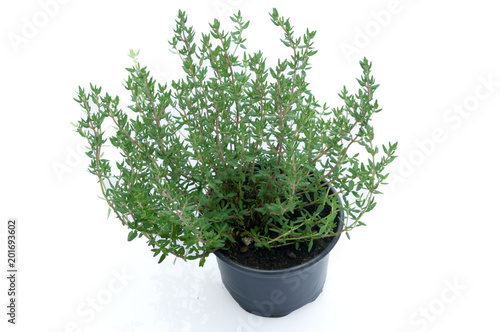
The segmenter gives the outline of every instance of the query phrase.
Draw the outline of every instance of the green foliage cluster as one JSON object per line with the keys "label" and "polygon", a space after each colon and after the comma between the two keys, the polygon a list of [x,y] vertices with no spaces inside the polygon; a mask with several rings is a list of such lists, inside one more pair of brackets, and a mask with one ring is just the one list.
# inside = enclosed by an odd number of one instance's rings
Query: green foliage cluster
{"label": "green foliage cluster", "polygon": [[[314,239],[334,236],[340,209],[345,213],[343,233],[365,224],[360,219],[376,205],[374,197],[388,175],[384,170],[395,158],[397,143],[383,146],[383,154],[374,143],[374,131],[370,123],[372,115],[381,111],[373,96],[378,86],[371,75],[371,63],[365,59],[360,62],[362,73],[357,94],[350,94],[345,87],[339,95],[344,104],[337,108],[320,105],[308,87],[306,79],[310,66],[309,59],[317,52],[313,46],[315,31],[307,30],[303,36],[297,37],[291,24],[274,9],[270,15],[272,23],[284,31],[282,42],[289,50],[291,55],[270,69],[263,53],[246,51],[244,33],[249,25],[239,13],[230,18],[236,25],[233,32],[224,32],[217,19],[210,26],[210,32],[202,35],[199,43],[195,43],[194,29],[188,26],[186,12],[179,11],[171,46],[180,57],[185,77],[167,85],[156,82],[146,67],[140,66],[135,51],[129,54],[135,61],[124,84],[131,97],[129,110],[119,109],[119,98],[101,93],[101,88],[91,84],[89,93],[80,86],[76,100],[86,114],[78,123],[77,130],[89,142],[90,172],[97,176],[105,199],[114,213],[122,223],[130,228],[129,240],[144,236],[161,262],[169,253],[183,259],[200,259],[201,266],[210,253],[239,241],[266,248],[306,242],[311,247]],[[121,160],[111,162],[103,157],[103,146],[108,142],[121,153]],[[110,120],[116,131],[105,135],[104,124]]]}

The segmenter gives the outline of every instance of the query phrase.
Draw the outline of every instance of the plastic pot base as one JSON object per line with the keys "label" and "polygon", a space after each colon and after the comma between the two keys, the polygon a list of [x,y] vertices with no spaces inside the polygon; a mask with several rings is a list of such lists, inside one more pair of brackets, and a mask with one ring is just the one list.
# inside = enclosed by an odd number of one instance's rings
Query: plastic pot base
{"label": "plastic pot base", "polygon": [[293,268],[278,270],[258,270],[239,265],[233,262],[222,253],[216,253],[218,263],[223,283],[230,294],[243,309],[253,314],[266,317],[282,317],[303,306],[315,300],[322,291],[326,277],[328,264],[328,254],[322,256],[320,260],[311,261]]}

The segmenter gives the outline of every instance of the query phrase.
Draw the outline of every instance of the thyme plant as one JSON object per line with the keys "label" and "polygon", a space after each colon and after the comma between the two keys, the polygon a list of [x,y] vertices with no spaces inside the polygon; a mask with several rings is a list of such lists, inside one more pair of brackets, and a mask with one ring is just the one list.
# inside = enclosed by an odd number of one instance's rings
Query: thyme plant
{"label": "thyme plant", "polygon": [[[320,105],[308,87],[307,78],[310,57],[317,52],[313,46],[315,31],[307,30],[303,36],[297,37],[291,24],[274,9],[270,16],[272,23],[283,31],[282,42],[289,51],[289,56],[270,68],[262,51],[250,52],[245,47],[245,31],[249,25],[239,13],[230,18],[235,24],[234,32],[223,31],[218,20],[213,20],[208,34],[201,34],[201,40],[196,44],[194,29],[187,25],[186,12],[179,11],[171,45],[180,58],[185,77],[169,84],[157,82],[146,68],[138,63],[138,52],[129,52],[134,61],[124,85],[132,97],[128,110],[119,109],[119,98],[102,93],[101,87],[90,84],[90,92],[80,87],[76,99],[86,115],[77,124],[77,132],[88,140],[89,172],[97,176],[104,198],[112,211],[122,223],[130,228],[128,240],[144,236],[161,262],[169,254],[185,259],[200,259],[201,266],[210,253],[237,243],[253,243],[256,247],[269,248],[306,242],[311,250],[315,239],[335,236],[338,211],[345,210],[344,233],[364,224],[360,219],[376,205],[374,197],[388,175],[384,170],[395,158],[397,143],[382,146],[383,154],[374,143],[374,130],[370,123],[372,116],[382,110],[373,96],[378,86],[371,75],[371,63],[365,59],[360,62],[362,73],[357,94],[350,94],[345,87],[339,95],[344,104],[336,108]],[[104,158],[103,151],[107,142],[120,151],[121,159],[112,161]],[[109,120],[116,130],[105,133],[104,124]],[[328,191],[329,185],[336,189],[335,195]],[[338,204],[337,195],[342,197],[342,205]],[[329,213],[321,213],[327,205]]]}

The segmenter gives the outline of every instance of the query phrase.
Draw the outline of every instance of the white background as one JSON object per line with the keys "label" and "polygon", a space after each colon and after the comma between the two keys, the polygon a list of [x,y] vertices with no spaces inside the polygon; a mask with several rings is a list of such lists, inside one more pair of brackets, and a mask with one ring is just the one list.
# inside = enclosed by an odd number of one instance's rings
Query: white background
{"label": "white background", "polygon": [[[1,86],[0,268],[6,270],[6,220],[12,216],[19,219],[18,326],[6,324],[7,278],[0,278],[1,331],[37,331],[46,332],[87,331],[123,332],[142,331],[350,331],[401,332],[426,331],[500,331],[499,215],[498,133],[500,94],[500,22],[494,1],[367,0],[359,1],[257,1],[243,0],[163,1],[28,0],[4,3],[0,6]],[[239,308],[222,286],[214,256],[203,267],[169,259],[158,265],[142,239],[126,242],[128,232],[114,217],[107,218],[107,205],[98,198],[97,180],[86,171],[88,160],[83,151],[83,142],[70,125],[83,115],[73,99],[78,86],[94,83],[113,94],[124,95],[122,84],[131,61],[127,55],[130,48],[141,50],[140,59],[161,82],[182,76],[179,59],[168,50],[178,8],[185,9],[197,32],[208,30],[208,23],[218,16],[227,30],[233,26],[227,17],[239,9],[251,23],[247,35],[247,49],[264,51],[270,65],[288,54],[280,42],[281,32],[269,21],[268,13],[277,6],[281,14],[290,18],[298,36],[308,27],[318,31],[315,45],[319,52],[313,59],[309,82],[318,99],[336,107],[340,101],[337,94],[344,84],[353,92],[360,73],[358,62],[364,55],[373,61],[373,73],[380,86],[377,97],[383,110],[373,119],[378,142],[399,141],[398,160],[391,166],[392,184],[378,200],[379,204],[364,220],[368,226],[353,232],[350,242],[343,236],[331,254],[328,276],[323,293],[315,302],[281,319],[265,319],[250,315]]]}

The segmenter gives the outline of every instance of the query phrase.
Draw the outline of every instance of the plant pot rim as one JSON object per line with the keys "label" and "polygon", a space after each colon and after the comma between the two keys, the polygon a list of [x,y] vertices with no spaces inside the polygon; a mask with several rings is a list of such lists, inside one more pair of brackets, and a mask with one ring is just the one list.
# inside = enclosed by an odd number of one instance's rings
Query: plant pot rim
{"label": "plant pot rim", "polygon": [[[316,264],[329,254],[340,238],[341,232],[331,238],[331,240],[321,253],[309,260],[305,262],[288,268],[268,270],[266,269],[259,269],[246,266],[238,263],[232,260],[226,255],[223,252],[223,250],[219,249],[214,252],[215,256],[219,259],[233,268],[245,271],[249,273],[263,275],[271,275],[288,274],[300,271],[305,269]],[[343,228],[344,212],[340,209],[336,218],[340,222],[337,222],[336,233],[340,232]]]}

